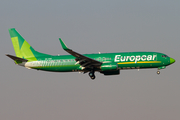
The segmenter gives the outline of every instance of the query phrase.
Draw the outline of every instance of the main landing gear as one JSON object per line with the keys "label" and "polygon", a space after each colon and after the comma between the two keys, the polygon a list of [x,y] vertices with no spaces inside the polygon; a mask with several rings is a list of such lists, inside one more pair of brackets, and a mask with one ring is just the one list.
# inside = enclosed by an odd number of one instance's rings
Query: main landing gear
{"label": "main landing gear", "polygon": [[90,77],[93,81],[95,78],[95,76],[94,71],[90,71],[89,74]]}

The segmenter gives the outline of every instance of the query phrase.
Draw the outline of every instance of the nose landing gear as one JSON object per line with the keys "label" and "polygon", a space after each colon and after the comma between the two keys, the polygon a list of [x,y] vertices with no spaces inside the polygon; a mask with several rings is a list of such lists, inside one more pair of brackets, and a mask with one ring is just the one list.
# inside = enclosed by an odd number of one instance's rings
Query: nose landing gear
{"label": "nose landing gear", "polygon": [[164,69],[167,67],[165,66],[160,66],[162,67],[158,67],[157,73],[159,76],[160,72],[159,70]]}
{"label": "nose landing gear", "polygon": [[159,69],[157,72],[158,76],[160,73]]}
{"label": "nose landing gear", "polygon": [[90,71],[89,74],[90,77],[93,81],[95,78],[94,71]]}

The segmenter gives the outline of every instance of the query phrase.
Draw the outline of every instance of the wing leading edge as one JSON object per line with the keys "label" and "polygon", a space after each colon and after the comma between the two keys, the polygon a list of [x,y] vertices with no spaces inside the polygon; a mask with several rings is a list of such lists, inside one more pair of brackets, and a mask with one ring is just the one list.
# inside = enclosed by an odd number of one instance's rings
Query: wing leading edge
{"label": "wing leading edge", "polygon": [[76,63],[74,64],[80,64],[82,68],[82,70],[92,70],[96,68],[100,68],[100,67],[102,63],[98,61],[83,55],[76,52],[68,48],[65,43],[60,39],[62,38],[59,38],[59,40],[61,44],[63,49],[70,54],[75,57],[76,57]]}

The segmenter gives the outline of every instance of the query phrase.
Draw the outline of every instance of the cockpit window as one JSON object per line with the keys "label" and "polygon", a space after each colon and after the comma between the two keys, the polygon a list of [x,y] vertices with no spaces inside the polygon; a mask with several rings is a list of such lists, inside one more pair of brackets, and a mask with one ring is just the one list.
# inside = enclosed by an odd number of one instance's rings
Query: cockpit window
{"label": "cockpit window", "polygon": [[169,57],[166,55],[162,55],[162,57]]}

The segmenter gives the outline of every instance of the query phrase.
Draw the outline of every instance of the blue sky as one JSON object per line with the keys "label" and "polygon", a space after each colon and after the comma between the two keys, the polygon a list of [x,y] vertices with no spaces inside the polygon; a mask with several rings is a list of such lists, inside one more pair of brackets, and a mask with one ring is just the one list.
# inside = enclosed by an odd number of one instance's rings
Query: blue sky
{"label": "blue sky", "polygon": [[[79,120],[84,119],[89,120],[96,119],[100,120],[119,119],[128,119],[139,120],[143,119],[150,120],[154,119],[163,120],[177,120],[180,116],[180,107],[179,103],[180,99],[179,91],[180,91],[179,69],[180,33],[180,13],[180,1],[176,0],[172,1],[166,0],[162,1],[158,0],[153,0],[149,1],[145,0],[124,0],[93,0],[89,1],[79,0],[55,0],[51,1],[47,0],[33,0],[29,1],[19,0],[9,0],[7,1],[2,1],[0,5],[0,35],[1,42],[0,53],[1,57],[0,66],[0,115],[2,120],[24,120],[41,119],[45,120],[54,119],[68,120],[70,119]],[[156,73],[157,69],[135,70],[127,70],[121,71],[121,75],[106,77],[96,72],[97,79],[93,81],[89,78],[87,74],[71,73],[55,73],[32,70],[17,66],[10,59],[5,56],[7,53],[15,55],[8,31],[9,28],[16,28],[19,33],[38,51],[50,54],[68,54],[61,47],[58,38],[60,38],[72,49],[80,53],[114,52],[143,51],[149,51],[162,52],[175,59],[176,63],[161,71],[159,77]]]}

